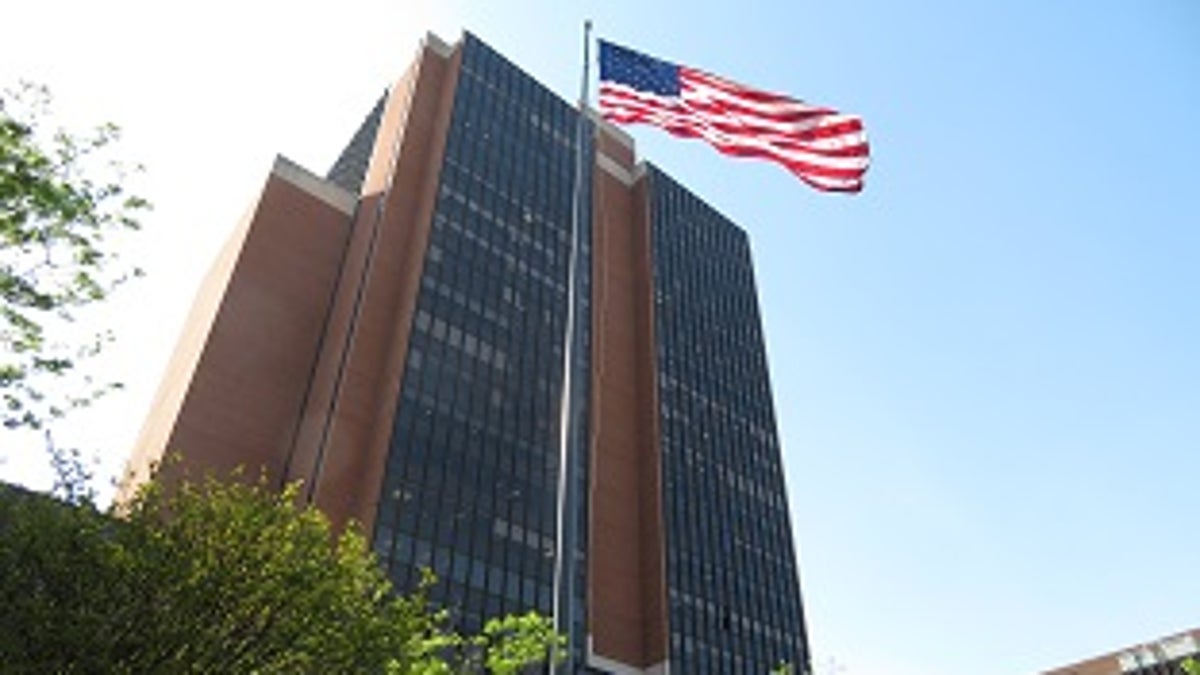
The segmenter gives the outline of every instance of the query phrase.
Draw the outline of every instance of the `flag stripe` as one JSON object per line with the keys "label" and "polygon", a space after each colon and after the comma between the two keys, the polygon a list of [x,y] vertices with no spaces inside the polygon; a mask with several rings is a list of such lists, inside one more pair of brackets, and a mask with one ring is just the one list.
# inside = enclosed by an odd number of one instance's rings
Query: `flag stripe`
{"label": "flag stripe", "polygon": [[[606,118],[617,123],[630,123],[643,122],[680,131],[680,135],[702,138],[723,148],[746,147],[760,147],[772,157],[785,161],[799,161],[812,165],[817,172],[823,164],[833,169],[852,169],[858,173],[863,172],[868,164],[866,137],[858,136],[863,141],[841,147],[829,147],[816,142],[800,142],[791,137],[766,134],[746,134],[736,125],[727,125],[718,120],[695,115],[684,107],[674,103],[625,97],[620,110],[611,109],[605,114]],[[655,97],[647,94],[644,98]]]}
{"label": "flag stripe", "polygon": [[601,41],[600,112],[605,119],[618,124],[646,123],[657,126],[676,136],[703,139],[722,153],[733,156],[761,158],[777,162],[818,190],[856,192],[862,189],[862,178],[870,163],[869,146],[861,118],[768,92],[753,89],[705,72],[668,63]]}
{"label": "flag stripe", "polygon": [[[861,124],[856,121],[839,126],[830,125],[806,134],[791,134],[765,125],[725,120],[715,117],[705,119],[708,126],[728,134],[744,134],[752,132],[764,140],[782,148],[803,151],[833,157],[867,156],[869,149],[865,135],[861,130]],[[622,123],[646,121],[655,115],[674,114],[680,116],[689,116],[688,112],[675,106],[665,106],[660,102],[643,102],[633,98],[624,98],[620,110],[611,108],[606,116],[611,121]]]}
{"label": "flag stripe", "polygon": [[688,68],[680,68],[680,83],[698,93],[703,92],[712,97],[721,99],[729,104],[744,107],[759,113],[772,116],[789,115],[799,118],[819,116],[837,112],[824,107],[815,106],[789,98],[751,90],[731,88],[729,83],[715,80],[703,72]]}

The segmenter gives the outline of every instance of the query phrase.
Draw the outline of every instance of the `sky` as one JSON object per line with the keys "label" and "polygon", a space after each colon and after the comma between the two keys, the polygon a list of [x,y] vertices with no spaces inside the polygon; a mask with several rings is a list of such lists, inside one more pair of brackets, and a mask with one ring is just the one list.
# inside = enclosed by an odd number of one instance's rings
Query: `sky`
{"label": "sky", "polygon": [[[149,272],[92,318],[119,335],[97,370],[126,382],[126,390],[56,432],[102,450],[98,471],[104,479],[119,471],[146,412],[203,272],[266,178],[276,152],[323,174],[381,92],[402,72],[427,29],[451,40],[468,28],[569,101],[579,89],[583,19],[592,18],[598,35],[654,55],[863,116],[872,142],[872,166],[861,196],[821,195],[770,163],[723,157],[700,142],[675,139],[651,128],[630,128],[640,152],[748,230],[752,242],[811,643],[819,675],[989,675],[1032,673],[1200,625],[1200,213],[1199,208],[1200,4],[1188,1],[826,2],[442,2],[72,2],[44,0],[8,8],[0,48],[0,85],[28,78],[51,86],[61,119],[75,127],[111,120],[125,128],[119,154],[148,168],[133,185],[157,207],[125,254]],[[9,433],[0,444],[0,478],[43,487],[49,478],[33,443]]]}

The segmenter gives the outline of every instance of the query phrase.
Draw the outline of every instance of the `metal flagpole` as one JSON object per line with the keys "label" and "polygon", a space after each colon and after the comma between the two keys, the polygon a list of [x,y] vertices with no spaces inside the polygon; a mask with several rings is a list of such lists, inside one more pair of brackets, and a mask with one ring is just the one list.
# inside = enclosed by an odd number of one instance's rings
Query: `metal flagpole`
{"label": "metal flagpole", "polygon": [[[587,127],[586,121],[591,20],[584,20],[583,65],[576,134],[576,161],[573,185],[567,292],[567,311],[563,342],[563,371],[560,407],[560,444],[556,520],[556,542],[553,596],[553,618],[555,629],[566,637],[565,654],[552,654],[551,674],[571,672],[573,656],[580,643],[575,622],[578,572],[576,552],[578,548],[579,481],[576,472],[580,451],[577,402],[574,395],[572,373],[578,336],[576,310],[580,223],[583,208],[584,140]],[[557,663],[561,655],[563,663]]]}

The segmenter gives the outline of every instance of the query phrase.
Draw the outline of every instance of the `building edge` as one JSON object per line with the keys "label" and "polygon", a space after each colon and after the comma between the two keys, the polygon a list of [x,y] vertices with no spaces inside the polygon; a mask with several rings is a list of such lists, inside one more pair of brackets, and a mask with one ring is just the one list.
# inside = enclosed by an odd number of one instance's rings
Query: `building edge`
{"label": "building edge", "polygon": [[[349,193],[282,156],[277,156],[258,194],[228,238],[201,283],[121,479],[115,498],[118,503],[128,500],[171,452],[184,452],[203,432],[183,421],[182,411],[196,400],[197,374],[205,363],[243,348],[234,306],[257,296],[269,307],[292,320],[291,327],[312,333],[322,318],[310,309],[304,293],[285,293],[266,276],[247,268],[252,259],[276,258],[268,231],[300,230],[283,239],[292,243],[292,257],[266,266],[270,274],[286,271],[289,278],[311,275],[310,254],[344,237],[355,199]],[[204,469],[222,473],[240,464],[249,472],[263,470],[278,475],[280,468],[269,447],[249,452],[245,462],[232,462],[218,451],[214,461],[200,464]],[[301,353],[274,363],[281,371],[274,374],[290,382],[306,379],[310,369]],[[315,262],[324,264],[326,277],[337,262],[316,254]],[[180,473],[169,461],[164,476],[170,480]],[[256,331],[260,344],[269,337],[261,331]],[[212,416],[215,410],[201,411],[203,417]],[[220,420],[227,415],[219,412],[214,416]]]}

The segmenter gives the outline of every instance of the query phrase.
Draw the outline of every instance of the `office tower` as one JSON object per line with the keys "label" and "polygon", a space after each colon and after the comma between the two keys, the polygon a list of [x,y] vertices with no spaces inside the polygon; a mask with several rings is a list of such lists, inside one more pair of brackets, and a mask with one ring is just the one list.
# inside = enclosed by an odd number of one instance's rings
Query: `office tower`
{"label": "office tower", "polygon": [[1200,629],[1194,629],[1170,636],[1128,647],[1118,651],[1095,657],[1066,666],[1047,671],[1042,675],[1187,675],[1182,664],[1189,658],[1200,661]]}
{"label": "office tower", "polygon": [[[577,110],[468,33],[453,47],[429,35],[408,71],[373,109],[325,179],[281,159],[202,287],[131,464],[135,484],[167,448],[184,457],[166,472],[262,467],[277,484],[303,479],[305,496],[340,524],[359,521],[398,587],[410,587],[425,566],[441,578],[433,593],[469,631],[490,615],[532,609],[553,610],[561,401],[575,187],[580,201],[572,368],[575,462],[567,473],[581,497],[569,512],[575,529],[573,616],[575,651],[569,672],[636,673],[763,673],[782,662],[807,671],[807,644],[747,234],[652,164],[637,163],[629,136],[587,114],[582,121]],[[576,147],[582,147],[581,180],[576,182]]]}

